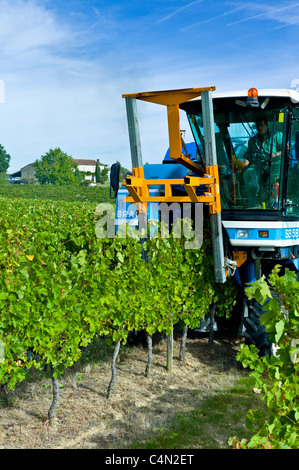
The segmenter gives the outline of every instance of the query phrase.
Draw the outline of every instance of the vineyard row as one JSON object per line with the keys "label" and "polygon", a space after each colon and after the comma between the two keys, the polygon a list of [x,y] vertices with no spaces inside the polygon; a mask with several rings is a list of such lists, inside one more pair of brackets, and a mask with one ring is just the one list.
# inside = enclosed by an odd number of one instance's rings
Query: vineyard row
{"label": "vineyard row", "polygon": [[214,284],[213,260],[209,232],[205,236],[201,248],[197,250],[185,250],[183,239],[171,238],[148,238],[144,246],[135,238],[97,238],[95,231],[98,216],[92,203],[12,200],[3,198],[1,202],[3,208],[0,218],[0,312],[0,338],[4,353],[0,366],[0,382],[13,389],[17,383],[25,378],[31,368],[42,369],[46,366],[52,370],[54,389],[60,375],[80,358],[83,349],[92,342],[96,335],[112,340],[116,345],[125,344],[130,332],[145,330],[149,338],[156,332],[171,333],[175,324],[181,322],[191,328],[198,326],[201,318],[208,314],[211,304],[217,305],[217,315],[228,315],[235,300],[235,290],[230,281],[221,286]]}

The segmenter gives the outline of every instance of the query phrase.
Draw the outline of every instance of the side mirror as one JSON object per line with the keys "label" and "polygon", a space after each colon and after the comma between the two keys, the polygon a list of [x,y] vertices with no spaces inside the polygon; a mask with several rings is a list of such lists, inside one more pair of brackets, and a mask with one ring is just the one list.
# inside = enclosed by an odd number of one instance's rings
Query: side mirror
{"label": "side mirror", "polygon": [[299,132],[298,130],[295,134],[295,157],[298,162],[299,159]]}
{"label": "side mirror", "polygon": [[[111,166],[110,177],[110,198],[116,198],[119,188],[119,183],[120,167],[119,163],[116,163]],[[114,193],[112,196],[112,192]]]}

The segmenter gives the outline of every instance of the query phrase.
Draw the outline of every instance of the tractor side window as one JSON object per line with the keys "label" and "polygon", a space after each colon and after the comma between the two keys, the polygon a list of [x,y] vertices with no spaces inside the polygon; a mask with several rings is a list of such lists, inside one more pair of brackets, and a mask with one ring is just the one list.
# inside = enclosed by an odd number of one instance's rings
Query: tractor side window
{"label": "tractor side window", "polygon": [[[299,177],[299,122],[293,121],[292,125],[292,129],[291,136],[289,144],[289,158],[290,156],[289,165],[288,181],[287,192],[286,213],[289,215],[299,215],[299,183],[298,185]],[[295,109],[294,108],[293,115],[295,118],[299,118],[299,110]]]}
{"label": "tractor side window", "polygon": [[283,113],[274,112],[272,119],[268,116],[259,116],[252,125],[253,133],[247,143],[247,150],[244,155],[244,165],[242,169],[243,191],[243,196],[246,200],[247,208],[258,209],[278,209],[278,198],[280,186],[280,181],[283,135],[282,131],[283,125]]}

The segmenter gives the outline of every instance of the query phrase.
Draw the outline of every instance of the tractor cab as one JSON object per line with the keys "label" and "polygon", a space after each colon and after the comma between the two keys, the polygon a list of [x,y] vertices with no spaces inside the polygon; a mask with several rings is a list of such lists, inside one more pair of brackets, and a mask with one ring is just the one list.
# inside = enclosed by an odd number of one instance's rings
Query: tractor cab
{"label": "tractor cab", "polygon": [[[213,93],[214,126],[218,167],[219,171],[222,215],[223,219],[232,218],[240,220],[248,220],[249,214],[257,220],[291,220],[299,216],[299,187],[298,182],[299,136],[299,93],[292,90],[260,90],[252,89],[248,92],[234,92],[225,94]],[[195,142],[201,165],[205,165],[205,153],[203,119],[200,99],[181,104],[180,108],[186,111]]]}
{"label": "tractor cab", "polygon": [[[247,92],[213,93],[214,129],[217,161],[219,173],[221,205],[221,218],[227,243],[225,256],[244,261],[246,270],[242,284],[254,281],[256,277],[256,260],[260,260],[260,274],[270,269],[274,262],[284,264],[297,271],[299,267],[299,183],[299,93],[294,90],[261,90],[251,89]],[[203,126],[203,113],[201,107],[201,99],[181,103],[181,108],[186,112],[197,148],[200,164],[205,165],[205,134]]]}

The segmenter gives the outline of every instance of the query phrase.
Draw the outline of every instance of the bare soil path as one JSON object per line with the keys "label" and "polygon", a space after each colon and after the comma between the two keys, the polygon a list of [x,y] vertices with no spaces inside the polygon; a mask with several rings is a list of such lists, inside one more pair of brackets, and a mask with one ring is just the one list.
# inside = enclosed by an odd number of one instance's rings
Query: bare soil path
{"label": "bare soil path", "polygon": [[[166,369],[166,344],[165,340],[153,346],[153,361],[150,378],[145,378],[145,370],[147,359],[147,351],[143,346],[121,348],[119,359],[117,363],[117,381],[116,386],[109,400],[105,398],[111,375],[110,362],[106,360],[82,365],[76,365],[60,379],[60,402],[58,408],[58,420],[54,426],[50,426],[47,420],[47,415],[52,399],[51,383],[48,374],[34,372],[33,377],[19,384],[7,404],[3,390],[0,395],[0,449],[119,449],[130,448],[132,441],[144,439],[179,412],[187,412],[199,405],[201,401],[219,391],[227,390],[234,385],[242,373],[235,359],[239,345],[238,341],[221,338],[214,340],[214,354],[209,351],[207,338],[187,339],[186,360],[184,366],[178,362],[180,340],[174,340],[174,352],[173,373],[168,373]],[[227,443],[219,443],[225,447]]]}

